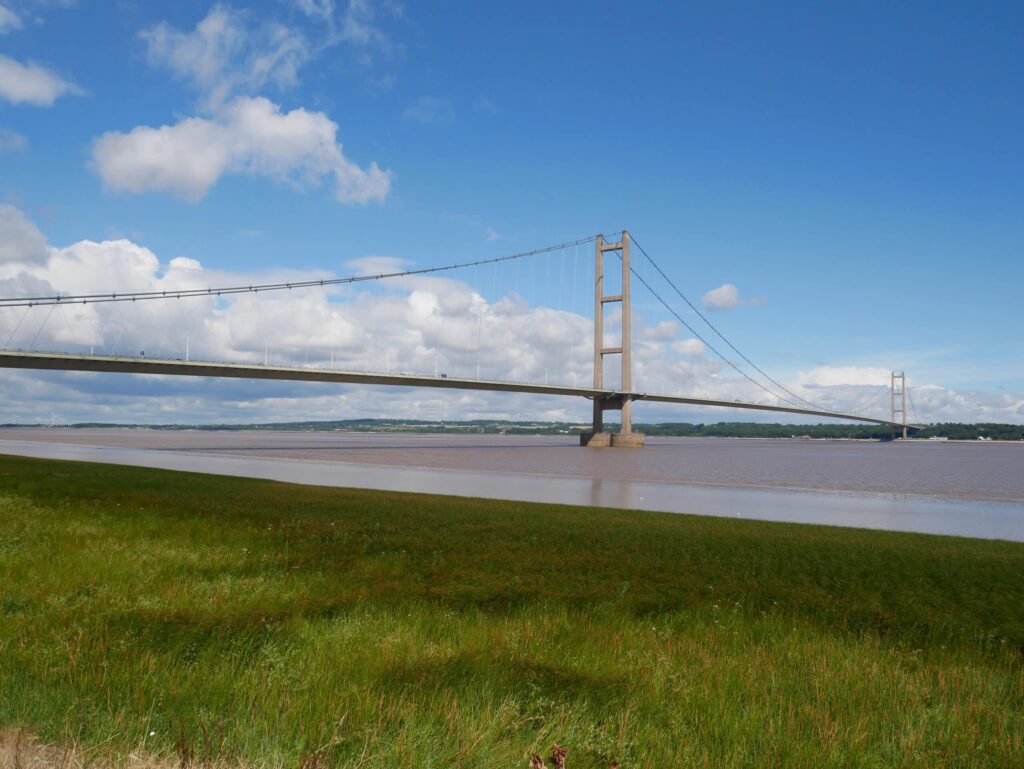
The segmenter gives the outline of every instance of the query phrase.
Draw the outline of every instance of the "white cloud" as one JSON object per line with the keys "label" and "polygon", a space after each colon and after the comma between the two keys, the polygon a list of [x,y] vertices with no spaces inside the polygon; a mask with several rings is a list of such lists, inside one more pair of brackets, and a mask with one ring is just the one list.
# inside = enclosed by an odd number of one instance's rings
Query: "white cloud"
{"label": "white cloud", "polygon": [[[349,0],[343,16],[339,35],[343,41],[367,48],[375,48],[386,53],[392,53],[395,47],[391,39],[375,22],[376,11],[375,6],[370,0]],[[395,8],[391,8],[394,14],[401,13]]]}
{"label": "white cloud", "polygon": [[28,141],[24,136],[11,129],[0,127],[0,152],[11,151],[22,151],[28,148]]}
{"label": "white cloud", "polygon": [[739,291],[735,285],[728,283],[707,292],[703,295],[702,300],[703,304],[710,309],[729,309],[736,306],[739,302]]}
{"label": "white cloud", "polygon": [[[393,0],[348,0],[340,10],[335,0],[291,0],[294,7],[307,16],[324,35],[317,38],[317,50],[325,50],[339,44],[345,45],[359,67],[366,72],[374,68],[378,56],[393,57],[401,53],[403,49],[378,23],[379,11],[398,19],[405,17],[400,3]],[[379,93],[389,90],[394,84],[394,75],[372,77],[365,72],[367,85],[371,91]]]}
{"label": "white cloud", "polygon": [[797,374],[796,383],[803,387],[830,387],[846,385],[858,386],[863,385],[889,385],[891,372],[887,369],[872,367],[846,366],[822,366]]}
{"label": "white cloud", "polygon": [[128,133],[108,132],[94,142],[92,155],[95,169],[109,188],[128,192],[163,191],[195,202],[201,199],[223,174],[247,174],[265,176],[301,189],[320,185],[325,178],[333,178],[335,196],[340,202],[356,204],[383,200],[389,191],[391,174],[372,163],[365,170],[346,158],[337,139],[338,126],[323,113],[297,109],[284,113],[266,98],[238,97],[211,118],[194,117],[157,128],[140,125]]}
{"label": "white cloud", "polygon": [[22,28],[22,22],[18,15],[13,12],[10,8],[3,4],[0,4],[0,36]]}
{"label": "white cloud", "polygon": [[22,104],[45,107],[51,106],[58,97],[67,94],[81,94],[80,89],[53,72],[37,64],[24,64],[0,54],[0,97],[15,105]]}
{"label": "white cloud", "polygon": [[707,347],[699,339],[691,338],[689,339],[681,340],[673,343],[671,347],[672,351],[680,355],[689,357],[702,355]]}
{"label": "white cloud", "polygon": [[0,265],[15,263],[24,264],[37,263],[46,261],[49,255],[45,238],[32,222],[27,219],[16,207],[6,204],[0,204]]}
{"label": "white cloud", "polygon": [[335,7],[333,0],[294,0],[294,4],[299,10],[312,18],[325,22],[333,19]]}
{"label": "white cloud", "polygon": [[393,2],[375,2],[371,0],[350,0],[344,4],[344,10],[339,13],[334,0],[293,0],[293,5],[306,16],[326,28],[327,36],[326,47],[342,42],[358,53],[358,62],[365,67],[372,67],[376,53],[391,56],[401,51],[402,47],[394,41],[377,22],[378,8],[397,18],[402,18],[403,12],[400,4]]}
{"label": "white cloud", "polygon": [[455,114],[450,102],[445,99],[431,96],[421,96],[402,113],[405,119],[425,124],[442,124],[451,122],[454,118]]}
{"label": "white cloud", "polygon": [[318,24],[315,44],[301,30],[216,3],[193,30],[181,30],[164,21],[141,31],[149,63],[189,83],[198,94],[198,115],[161,127],[138,126],[129,132],[108,132],[93,142],[93,166],[110,188],[127,192],[164,191],[191,201],[199,201],[225,173],[267,176],[301,190],[332,180],[337,200],[351,205],[384,200],[390,189],[391,174],[372,163],[364,169],[346,158],[337,139],[338,126],[322,112],[299,109],[286,112],[258,93],[270,85],[282,90],[297,84],[301,67],[342,38],[367,44],[379,34],[371,22],[375,7],[360,0],[352,0],[343,15],[343,32],[337,32],[334,0],[293,0],[293,6]]}
{"label": "white cloud", "polygon": [[679,330],[679,325],[675,321],[667,320],[663,320],[652,326],[645,328],[641,335],[643,339],[666,340],[674,338]]}
{"label": "white cloud", "polygon": [[959,391],[932,385],[913,386],[907,385],[914,401],[909,419],[914,420],[916,413],[923,422],[975,422],[1024,423],[1024,396],[1010,393],[996,394],[977,391]]}
{"label": "white cloud", "polygon": [[146,44],[150,65],[166,68],[179,78],[190,82],[200,95],[202,109],[215,110],[239,93],[254,93],[270,84],[282,89],[297,84],[299,70],[311,57],[310,47],[302,33],[269,20],[255,25],[247,14],[216,4],[193,31],[182,32],[163,22],[144,30],[140,35]]}
{"label": "white cloud", "polygon": [[[49,350],[184,357],[186,344],[193,359],[262,363],[266,354],[271,364],[330,366],[354,370],[432,373],[560,384],[588,384],[592,379],[593,319],[572,312],[530,304],[514,293],[487,297],[460,277],[492,282],[472,271],[445,277],[424,275],[347,286],[183,300],[9,309],[0,309],[0,344]],[[433,418],[587,418],[587,401],[482,393],[442,393],[290,383],[206,381],[177,378],[0,372],[2,419],[31,419],[55,402],[65,404],[64,418],[159,421],[252,421],[305,418],[312,412],[327,418],[386,416]],[[0,207],[0,296],[96,291],[167,290],[335,277],[333,272],[282,270],[258,274],[210,269],[192,257],[178,256],[165,262],[147,248],[127,240],[81,241],[60,249],[47,246],[40,233],[15,207]],[[676,339],[672,322],[649,325],[635,318],[634,381],[637,391],[777,403],[719,363],[700,355],[695,339]],[[786,385],[800,395],[839,411],[861,403],[870,415],[887,417],[887,369],[824,365],[799,373]],[[909,381],[920,420],[1024,422],[1024,396],[970,392],[919,384]],[[678,420],[684,415],[706,421],[738,418],[807,421],[806,417],[713,410],[689,411],[640,401],[637,420]],[[376,274],[401,270],[411,263],[392,256],[369,256],[346,263],[342,274]],[[515,266],[510,264],[494,283],[509,286]],[[614,363],[609,363],[606,385],[616,386]]]}
{"label": "white cloud", "polygon": [[348,273],[355,276],[367,276],[396,273],[408,270],[412,264],[409,260],[386,256],[369,256],[346,261],[344,265]]}
{"label": "white cloud", "polygon": [[749,305],[762,304],[764,300],[759,298],[749,299],[741,297],[740,290],[733,284],[727,283],[705,293],[702,298],[702,302],[707,309],[714,310],[724,310],[731,309],[739,305]]}
{"label": "white cloud", "polygon": [[[330,365],[332,354],[338,368],[423,372],[584,385],[592,380],[592,319],[573,313],[531,304],[513,294],[486,299],[473,287],[454,277],[414,276],[346,287],[195,300],[140,302],[127,305],[63,305],[50,314],[46,308],[33,308],[19,327],[24,310],[0,310],[0,333],[5,339],[16,329],[10,346],[27,346],[35,339],[34,348],[130,354],[144,349],[149,356],[183,357],[187,338],[192,358],[262,362],[266,350],[272,363]],[[282,271],[260,275],[230,273],[207,269],[193,259],[178,257],[163,265],[152,251],[126,240],[100,242],[83,241],[64,248],[50,248],[47,259],[30,264],[0,264],[0,296],[77,291],[154,290],[331,277],[331,273]],[[459,414],[510,416],[524,408],[586,412],[586,402],[538,401],[485,394],[436,395],[415,393],[415,402],[439,408],[453,398],[463,399]],[[642,382],[672,382],[681,388],[717,369],[716,364],[670,361],[661,342],[635,351],[637,377]],[[375,392],[372,405],[335,388],[324,414],[409,414],[410,395],[392,390]],[[374,256],[346,263],[346,274],[377,274],[401,269],[410,263],[394,257]],[[299,414],[324,397],[324,389],[299,387],[288,390],[292,411]],[[248,393],[264,393],[252,402],[264,412],[284,409],[283,400],[247,385]],[[167,419],[194,419],[184,412],[163,416]],[[123,385],[135,391],[152,384]],[[608,370],[608,384],[614,387],[615,373]],[[111,399],[93,394],[98,405]]]}

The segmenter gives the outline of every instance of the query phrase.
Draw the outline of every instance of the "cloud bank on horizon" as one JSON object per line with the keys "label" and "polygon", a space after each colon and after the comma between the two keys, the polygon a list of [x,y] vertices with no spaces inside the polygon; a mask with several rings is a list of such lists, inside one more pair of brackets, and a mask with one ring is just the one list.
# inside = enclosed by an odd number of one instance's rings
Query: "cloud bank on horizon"
{"label": "cloud bank on horizon", "polygon": [[[568,384],[587,384],[592,378],[592,319],[570,310],[534,303],[510,289],[489,297],[457,273],[450,277],[414,276],[373,284],[180,300],[0,309],[0,333],[4,347],[184,358],[237,362],[319,366],[362,371],[395,371]],[[352,387],[289,384],[176,382],[172,378],[79,374],[41,374],[5,371],[0,376],[8,396],[1,421],[34,421],[49,400],[64,421],[243,422],[276,419],[387,417],[586,419],[587,404],[558,398],[533,398],[490,393],[423,393],[376,387],[371,399]],[[0,204],[0,265],[0,296],[175,289],[334,278],[339,272],[283,270],[267,273],[246,273],[206,268],[193,258],[177,257],[164,262],[148,248],[128,240],[80,241],[64,247],[49,246],[41,232],[16,207]],[[641,315],[635,319],[634,380],[638,389],[716,399],[779,403],[711,357],[702,341],[687,337],[674,321],[651,322]],[[886,416],[889,370],[856,366],[821,366],[797,372],[787,386],[800,396],[835,410],[863,409],[866,414]],[[1018,421],[1024,414],[1024,397],[964,392],[913,382],[916,411],[923,421]],[[394,257],[372,256],[346,262],[346,274],[380,274],[410,264]],[[640,403],[639,419],[680,421],[678,408]],[[704,411],[702,421],[716,420],[716,413]]]}

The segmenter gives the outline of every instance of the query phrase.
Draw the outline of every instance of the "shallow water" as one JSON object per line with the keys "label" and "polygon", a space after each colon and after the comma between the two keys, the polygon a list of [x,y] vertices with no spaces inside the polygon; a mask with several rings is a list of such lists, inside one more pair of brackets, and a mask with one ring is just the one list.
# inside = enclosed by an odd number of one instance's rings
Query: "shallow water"
{"label": "shallow water", "polygon": [[581,449],[573,437],[459,436],[293,432],[7,429],[0,431],[0,453],[148,466],[304,483],[666,511],[1006,539],[1024,540],[1024,445],[986,443],[802,441],[798,440],[652,439],[644,450]]}

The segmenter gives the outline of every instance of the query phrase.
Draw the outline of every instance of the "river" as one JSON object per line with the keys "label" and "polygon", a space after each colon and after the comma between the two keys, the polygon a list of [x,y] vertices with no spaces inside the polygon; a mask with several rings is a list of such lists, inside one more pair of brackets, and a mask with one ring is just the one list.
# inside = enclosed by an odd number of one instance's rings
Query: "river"
{"label": "river", "polygon": [[885,529],[1024,541],[1024,443],[901,442],[654,438],[641,450],[580,448],[573,436],[533,436],[366,434],[317,432],[9,428],[0,430],[0,453],[143,466],[271,479],[291,482],[600,506]]}

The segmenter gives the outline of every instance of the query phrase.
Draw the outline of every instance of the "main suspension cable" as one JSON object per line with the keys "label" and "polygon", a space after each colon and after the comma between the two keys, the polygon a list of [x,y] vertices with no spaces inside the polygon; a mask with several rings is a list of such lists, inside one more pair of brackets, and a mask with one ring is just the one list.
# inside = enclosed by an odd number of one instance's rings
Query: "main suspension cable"
{"label": "main suspension cable", "polygon": [[919,424],[923,424],[920,419],[915,407],[910,388],[907,385],[906,390],[907,394],[912,410],[914,414],[915,423]]}
{"label": "main suspension cable", "polygon": [[[773,397],[799,409],[803,410],[805,407],[772,391],[753,378],[725,356],[693,328],[675,309],[671,307],[651,285],[631,266],[630,273],[641,282],[662,305],[699,340],[728,365],[756,386]],[[831,413],[837,413],[825,408],[815,407],[815,410]]]}
{"label": "main suspension cable", "polygon": [[90,294],[16,297],[0,297],[0,307],[29,307],[45,305],[107,303],[207,296],[217,296],[351,284],[450,271],[467,267],[517,260],[565,248],[594,242],[598,235],[588,237],[551,246],[505,256],[434,267],[386,273],[302,281],[253,285],[150,291],[120,292],[106,292]]}
{"label": "main suspension cable", "polygon": [[769,375],[754,363],[745,355],[727,338],[717,328],[686,296],[665,273],[635,238],[631,236],[631,240],[639,249],[655,269],[669,285],[712,330],[742,359],[770,382],[796,400],[817,410],[831,411],[821,405],[809,401],[794,393]]}
{"label": "main suspension cable", "polygon": [[863,412],[879,404],[886,397],[890,395],[890,392],[887,385],[878,385],[887,389],[878,397],[871,401],[866,405],[858,405],[848,413],[858,413]]}

